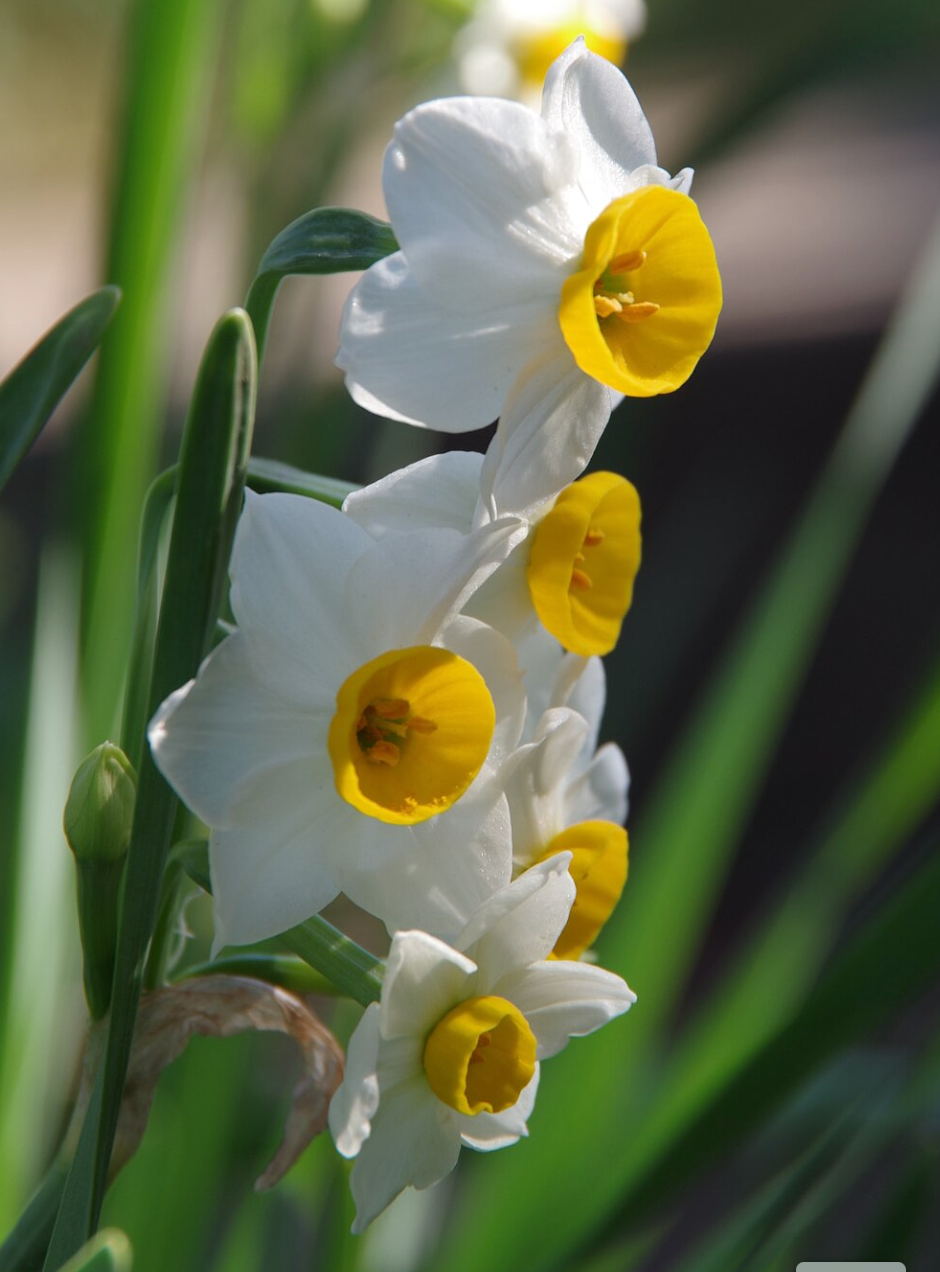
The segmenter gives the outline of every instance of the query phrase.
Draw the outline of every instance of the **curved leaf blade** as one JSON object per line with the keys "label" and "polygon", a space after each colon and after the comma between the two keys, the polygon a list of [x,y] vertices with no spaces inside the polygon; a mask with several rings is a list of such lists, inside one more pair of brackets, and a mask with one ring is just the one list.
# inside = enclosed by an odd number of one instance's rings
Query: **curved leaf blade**
{"label": "curved leaf blade", "polygon": [[58,404],[98,346],[121,298],[120,289],[108,285],[87,297],[61,318],[0,384],[0,490],[36,439]]}

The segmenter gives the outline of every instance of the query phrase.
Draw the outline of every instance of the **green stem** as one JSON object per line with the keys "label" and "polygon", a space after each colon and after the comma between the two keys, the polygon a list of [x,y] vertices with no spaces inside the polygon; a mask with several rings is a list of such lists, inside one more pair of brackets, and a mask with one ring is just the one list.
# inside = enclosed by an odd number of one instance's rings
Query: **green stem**
{"label": "green stem", "polygon": [[382,985],[382,962],[351,940],[321,917],[314,916],[284,933],[279,938],[284,945],[312,967],[327,977],[341,992],[365,1006],[380,999]]}
{"label": "green stem", "polygon": [[228,955],[214,960],[189,966],[175,979],[180,980],[216,975],[244,976],[281,986],[294,993],[330,996],[336,995],[337,989],[334,984],[299,958],[286,956],[260,953],[244,953]]}
{"label": "green stem", "polygon": [[244,306],[253,324],[258,355],[259,369],[262,364],[268,328],[276,296],[282,281],[283,275],[271,273],[257,275],[250,286]]}

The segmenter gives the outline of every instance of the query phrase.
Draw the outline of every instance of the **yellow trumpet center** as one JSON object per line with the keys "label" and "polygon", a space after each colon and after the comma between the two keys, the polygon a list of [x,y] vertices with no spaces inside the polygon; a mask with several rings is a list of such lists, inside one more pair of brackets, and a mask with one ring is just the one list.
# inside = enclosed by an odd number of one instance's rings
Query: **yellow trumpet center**
{"label": "yellow trumpet center", "polygon": [[611,29],[604,31],[592,29],[581,15],[575,15],[570,20],[520,36],[514,43],[513,54],[521,79],[533,86],[541,86],[551,65],[579,35],[583,35],[588,50],[619,66],[625,59],[627,48],[627,38]]}
{"label": "yellow trumpet center", "polygon": [[430,1033],[425,1046],[423,1063],[428,1082],[437,1098],[460,1113],[474,1115],[483,1112],[498,1113],[513,1106],[534,1075],[536,1058],[536,1040],[524,1016],[512,1003],[498,996],[485,996],[465,1000],[442,1018]]}
{"label": "yellow trumpet center", "polygon": [[597,472],[582,478],[562,490],[550,512],[535,526],[527,568],[527,580],[531,598],[541,623],[568,650],[581,655],[607,654],[616,644],[624,617],[632,602],[633,584],[641,559],[639,496],[630,482],[615,473]]}
{"label": "yellow trumpet center", "polygon": [[565,339],[580,369],[595,379],[629,396],[648,396],[672,391],[685,382],[711,341],[722,302],[721,283],[711,239],[694,203],[686,194],[653,184],[614,200],[587,229],[581,267],[563,283],[558,319]]}
{"label": "yellow trumpet center", "polygon": [[628,867],[628,839],[626,830],[612,822],[597,820],[579,823],[565,830],[553,838],[539,860],[544,860],[563,851],[571,851],[572,859],[568,868],[576,888],[576,895],[568,920],[553,949],[551,956],[560,959],[576,959],[591,946],[618,902],[626,882]]}
{"label": "yellow trumpet center", "polygon": [[419,646],[381,654],[348,677],[337,694],[337,709],[329,728],[328,744],[337,791],[352,807],[387,824],[416,824],[449,808],[473,782],[488,753],[495,724],[495,710],[488,688],[476,668],[452,652],[432,646]]}

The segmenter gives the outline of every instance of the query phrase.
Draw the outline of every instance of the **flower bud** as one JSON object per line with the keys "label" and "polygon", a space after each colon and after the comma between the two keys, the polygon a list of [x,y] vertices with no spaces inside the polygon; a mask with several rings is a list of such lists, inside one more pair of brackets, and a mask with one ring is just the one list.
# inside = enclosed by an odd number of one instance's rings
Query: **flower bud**
{"label": "flower bud", "polygon": [[99,1021],[107,1012],[110,1004],[120,891],[124,859],[130,842],[136,795],[136,773],[121,748],[107,741],[90,753],[77,768],[68,796],[63,819],[65,834],[76,861],[78,914],[83,954],[83,978],[86,998],[92,1018]]}
{"label": "flower bud", "polygon": [[124,752],[113,743],[103,742],[80,763],[73,778],[65,808],[63,823],[67,840],[78,861],[117,862],[123,857],[129,845],[136,795],[136,775]]}

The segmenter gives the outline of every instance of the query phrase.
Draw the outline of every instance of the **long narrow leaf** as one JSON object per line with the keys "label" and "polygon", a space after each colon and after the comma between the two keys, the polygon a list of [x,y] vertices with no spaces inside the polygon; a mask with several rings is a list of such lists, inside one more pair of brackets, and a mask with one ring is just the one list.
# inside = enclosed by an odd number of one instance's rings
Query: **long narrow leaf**
{"label": "long narrow leaf", "polygon": [[[214,630],[236,522],[240,510],[254,411],[256,365],[251,327],[244,312],[233,311],[221,318],[207,346],[183,440],[176,505],[155,652],[150,699],[151,711],[174,689],[194,676]],[[144,958],[156,917],[162,879],[178,801],[145,751],[142,756],[133,832],[128,857],[121,930],[119,934],[110,1027],[103,1068],[100,1127],[86,1116],[46,1264],[50,1272],[71,1255],[93,1231],[100,1213],[144,970]]]}
{"label": "long narrow leaf", "polygon": [[0,490],[43,428],[57,405],[99,344],[120,300],[120,290],[115,287],[105,287],[85,299],[66,314],[38,343],[0,384]]}

